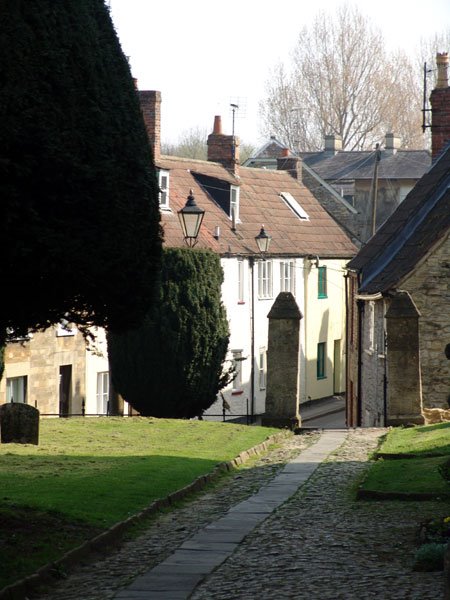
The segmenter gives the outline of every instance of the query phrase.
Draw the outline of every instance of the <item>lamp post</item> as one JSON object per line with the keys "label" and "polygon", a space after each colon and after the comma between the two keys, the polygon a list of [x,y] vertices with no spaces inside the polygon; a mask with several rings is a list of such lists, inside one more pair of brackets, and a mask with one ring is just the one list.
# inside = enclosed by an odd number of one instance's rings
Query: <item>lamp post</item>
{"label": "lamp post", "polygon": [[[251,388],[251,421],[253,424],[254,416],[255,394],[255,310],[255,295],[254,272],[254,265],[256,258],[254,255],[250,255],[249,260],[251,283],[251,376],[250,380]],[[265,260],[265,255],[269,248],[272,237],[267,234],[263,224],[259,233],[255,238],[260,254],[261,260]]]}
{"label": "lamp post", "polygon": [[261,227],[260,233],[255,237],[256,242],[259,250],[263,259],[269,248],[272,237],[266,234],[264,223]]}
{"label": "lamp post", "polygon": [[184,207],[177,212],[186,244],[190,247],[194,247],[196,244],[200,228],[205,212],[206,211],[197,206],[193,194],[193,190],[191,189]]}

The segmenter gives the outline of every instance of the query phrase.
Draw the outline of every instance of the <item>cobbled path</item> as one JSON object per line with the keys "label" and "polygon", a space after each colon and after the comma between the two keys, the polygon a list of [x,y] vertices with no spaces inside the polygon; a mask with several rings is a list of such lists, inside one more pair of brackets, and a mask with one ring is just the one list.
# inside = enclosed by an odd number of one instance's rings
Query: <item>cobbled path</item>
{"label": "cobbled path", "polygon": [[373,599],[384,600],[442,600],[444,593],[442,573],[419,573],[411,570],[418,522],[428,517],[446,513],[445,504],[432,502],[419,502],[353,501],[349,495],[352,485],[366,471],[368,454],[376,448],[381,431],[365,429],[349,433],[347,440],[329,460],[322,464],[306,484],[289,500],[247,537],[230,559],[215,571],[191,596],[192,600],[246,599],[347,600]]}
{"label": "cobbled path", "polygon": [[[382,600],[442,600],[443,594],[443,573],[418,573],[411,570],[418,524],[429,517],[447,514],[449,507],[439,502],[418,502],[354,501],[350,491],[368,468],[367,458],[376,447],[384,430],[378,429],[349,430],[346,441],[290,499],[247,536],[232,556],[207,578],[192,594],[192,600],[277,600],[287,598],[299,600],[377,599]],[[287,438],[282,445],[225,480],[212,491],[204,493],[172,512],[160,515],[139,538],[125,544],[119,551],[78,567],[68,578],[57,583],[45,593],[33,595],[36,600],[96,600],[111,599],[118,590],[130,584],[134,578],[161,562],[187,539],[210,522],[225,514],[231,506],[250,496],[271,479],[290,460],[317,439],[318,433]]]}
{"label": "cobbled path", "polygon": [[140,574],[155,566],[165,559],[185,541],[208,524],[224,515],[235,504],[251,496],[263,485],[271,479],[293,458],[318,439],[319,433],[313,432],[306,435],[288,437],[278,447],[244,465],[232,477],[226,477],[210,492],[204,492],[195,499],[188,501],[185,505],[170,512],[160,514],[138,538],[123,545],[121,549],[106,557],[99,557],[97,561],[91,558],[87,563],[76,568],[67,578],[57,582],[44,592],[32,594],[33,600],[98,600],[111,599],[117,590],[127,586]]}

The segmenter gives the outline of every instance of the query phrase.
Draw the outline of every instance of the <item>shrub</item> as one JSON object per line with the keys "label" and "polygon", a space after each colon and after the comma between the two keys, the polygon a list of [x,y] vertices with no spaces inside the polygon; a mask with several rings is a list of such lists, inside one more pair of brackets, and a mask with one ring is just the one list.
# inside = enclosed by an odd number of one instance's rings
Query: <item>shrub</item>
{"label": "shrub", "polygon": [[445,543],[434,543],[427,543],[420,546],[415,555],[415,560],[413,568],[416,571],[441,571],[444,567],[444,556],[446,547]]}
{"label": "shrub", "polygon": [[142,327],[121,335],[111,334],[108,339],[110,366],[114,387],[141,415],[171,418],[188,418],[201,415],[215,400],[219,391],[227,382],[227,377],[223,373],[223,364],[227,350],[229,337],[228,324],[221,300],[221,287],[223,276],[219,257],[211,251],[173,248],[166,248],[163,252],[159,302],[148,315]]}

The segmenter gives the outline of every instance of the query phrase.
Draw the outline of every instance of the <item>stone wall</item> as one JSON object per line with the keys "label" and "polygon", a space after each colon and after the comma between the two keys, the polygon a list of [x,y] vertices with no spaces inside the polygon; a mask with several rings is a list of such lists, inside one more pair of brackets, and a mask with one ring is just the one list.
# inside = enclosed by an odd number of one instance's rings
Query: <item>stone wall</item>
{"label": "stone wall", "polygon": [[419,321],[420,348],[422,371],[423,406],[430,408],[448,408],[448,399],[450,395],[450,360],[446,358],[445,351],[446,345],[450,343],[450,238],[447,236],[422,263],[414,273],[402,284],[402,288],[408,290],[412,296],[417,307],[421,314]]}

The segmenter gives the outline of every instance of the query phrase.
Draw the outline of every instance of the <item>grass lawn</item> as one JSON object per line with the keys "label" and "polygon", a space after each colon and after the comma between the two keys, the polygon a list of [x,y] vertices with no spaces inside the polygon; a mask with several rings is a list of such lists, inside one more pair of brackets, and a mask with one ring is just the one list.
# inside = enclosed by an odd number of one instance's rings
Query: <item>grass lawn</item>
{"label": "grass lawn", "polygon": [[389,432],[377,454],[385,456],[400,454],[406,455],[427,456],[439,456],[450,455],[450,423],[441,423],[432,425],[393,429]]}
{"label": "grass lawn", "polygon": [[0,461],[0,588],[31,572],[92,536],[148,506],[151,502],[185,486],[201,475],[210,472],[218,463],[232,459],[242,451],[263,441],[278,430],[217,422],[134,418],[94,418],[40,419],[40,445],[0,444]]}
{"label": "grass lawn", "polygon": [[373,464],[361,486],[362,494],[371,493],[410,497],[424,498],[428,495],[438,498],[450,498],[450,481],[443,476],[442,468],[450,459],[450,423],[442,423],[434,425],[392,429],[387,435],[377,453],[378,460]]}

